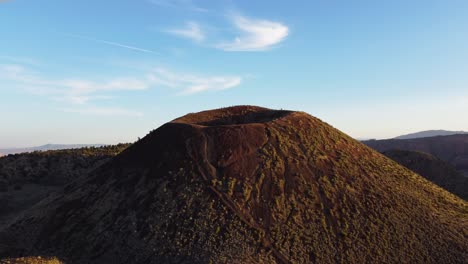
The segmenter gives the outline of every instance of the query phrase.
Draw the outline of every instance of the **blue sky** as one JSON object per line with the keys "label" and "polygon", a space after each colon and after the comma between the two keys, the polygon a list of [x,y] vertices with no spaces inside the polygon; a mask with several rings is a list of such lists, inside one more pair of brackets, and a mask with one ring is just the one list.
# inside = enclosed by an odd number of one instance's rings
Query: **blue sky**
{"label": "blue sky", "polygon": [[280,1],[117,0],[111,1],[11,0],[0,2],[0,117],[0,148],[39,145],[47,143],[105,143],[132,142],[162,124],[186,113],[227,106],[245,104],[306,111],[356,138],[386,138],[426,129],[468,130],[468,119],[463,117],[468,110],[468,3],[463,0],[439,1],[423,0],[405,1],[332,1],[326,0]]}

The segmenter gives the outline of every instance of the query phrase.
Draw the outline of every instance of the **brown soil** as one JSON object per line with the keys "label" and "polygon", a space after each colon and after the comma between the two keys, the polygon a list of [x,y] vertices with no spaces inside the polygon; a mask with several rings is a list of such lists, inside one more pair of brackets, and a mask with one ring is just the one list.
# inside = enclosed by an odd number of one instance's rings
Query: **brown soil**
{"label": "brown soil", "polygon": [[186,115],[160,127],[110,161],[94,171],[85,179],[67,186],[59,193],[42,201],[1,234],[0,256],[11,257],[40,255],[51,256],[75,263],[366,263],[463,263],[468,257],[468,204],[464,201],[319,120],[303,112],[279,111],[249,106],[240,106]]}

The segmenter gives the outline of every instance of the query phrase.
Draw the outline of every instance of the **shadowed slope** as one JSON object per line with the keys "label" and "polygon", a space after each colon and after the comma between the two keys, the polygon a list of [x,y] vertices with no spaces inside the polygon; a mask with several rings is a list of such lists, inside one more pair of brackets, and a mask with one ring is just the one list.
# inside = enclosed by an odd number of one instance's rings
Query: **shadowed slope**
{"label": "shadowed slope", "polygon": [[13,154],[0,158],[0,229],[23,211],[31,207],[48,195],[56,190],[93,170],[106,162],[130,145],[128,144],[117,144],[119,145],[96,147],[88,147],[76,149],[38,151],[30,153]]}
{"label": "shadowed slope", "polygon": [[447,162],[453,166],[459,171],[463,173],[468,177],[468,135],[458,134],[459,135],[440,136],[424,138],[409,139],[397,140],[399,139],[375,140],[364,141],[365,144],[380,152],[396,149],[403,150],[416,151],[428,153],[437,157]]}
{"label": "shadowed slope", "polygon": [[11,246],[2,251],[2,256],[25,255],[55,255],[62,259],[75,262],[142,263],[308,263],[312,262],[325,263],[462,263],[467,256],[467,206],[465,202],[317,119],[301,112],[277,111],[256,107],[242,106],[190,114],[162,126],[92,173],[86,182],[76,183],[65,188],[62,194],[45,200],[7,230],[0,241],[9,241]]}
{"label": "shadowed slope", "polygon": [[429,154],[415,151],[391,150],[383,153],[386,156],[415,172],[452,193],[457,195],[465,200],[468,200],[468,178],[465,177],[448,163]]}

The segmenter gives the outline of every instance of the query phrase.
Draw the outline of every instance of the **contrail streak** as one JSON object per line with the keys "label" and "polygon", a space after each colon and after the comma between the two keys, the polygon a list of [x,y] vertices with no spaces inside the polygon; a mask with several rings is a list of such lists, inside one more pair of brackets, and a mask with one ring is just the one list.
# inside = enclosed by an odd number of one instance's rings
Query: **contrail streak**
{"label": "contrail streak", "polygon": [[157,54],[157,53],[151,50],[141,48],[127,45],[110,41],[92,38],[84,36],[72,34],[62,34],[69,37],[70,37],[82,39],[105,44],[114,46],[128,49],[141,52]]}

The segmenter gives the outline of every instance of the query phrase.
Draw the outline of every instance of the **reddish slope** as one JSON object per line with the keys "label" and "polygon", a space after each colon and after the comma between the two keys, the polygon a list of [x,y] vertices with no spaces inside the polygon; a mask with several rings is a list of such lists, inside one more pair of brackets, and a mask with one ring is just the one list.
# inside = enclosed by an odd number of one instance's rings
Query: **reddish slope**
{"label": "reddish slope", "polygon": [[77,263],[97,262],[106,263],[336,263],[461,263],[467,258],[467,204],[463,201],[315,118],[301,112],[276,111],[262,108],[243,106],[191,114],[166,124],[133,145],[113,160],[97,170],[86,181],[66,187],[62,194],[44,201],[6,231],[0,241],[9,241],[9,246],[0,254],[7,256],[50,254]]}

